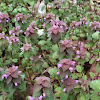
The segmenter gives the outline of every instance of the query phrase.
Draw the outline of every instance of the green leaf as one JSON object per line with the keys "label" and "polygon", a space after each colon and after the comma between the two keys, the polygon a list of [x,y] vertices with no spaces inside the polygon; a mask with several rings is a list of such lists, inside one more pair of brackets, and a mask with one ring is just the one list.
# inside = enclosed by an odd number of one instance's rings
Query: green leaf
{"label": "green leaf", "polygon": [[26,90],[26,82],[23,81],[18,87],[20,92],[22,92]]}
{"label": "green leaf", "polygon": [[11,63],[10,60],[6,60],[5,65],[6,63],[6,65]]}
{"label": "green leaf", "polygon": [[94,78],[95,74],[91,72],[89,72],[91,78]]}
{"label": "green leaf", "polygon": [[52,50],[54,50],[56,52],[60,51],[59,50],[59,49],[58,45],[54,45],[52,46]]}
{"label": "green leaf", "polygon": [[14,9],[12,7],[8,7],[8,11],[12,11]]}
{"label": "green leaf", "polygon": [[47,3],[50,1],[48,0],[43,0]]}
{"label": "green leaf", "polygon": [[55,59],[59,57],[57,52],[54,52],[52,56],[52,58],[53,58]]}
{"label": "green leaf", "polygon": [[40,45],[41,45],[41,46],[46,44],[46,41],[45,40],[41,40],[37,43]]}
{"label": "green leaf", "polygon": [[44,62],[43,65],[44,68],[48,68],[49,66],[47,62]]}
{"label": "green leaf", "polygon": [[73,79],[77,79],[78,78],[75,74],[74,72],[72,75],[71,73],[71,75]]}
{"label": "green leaf", "polygon": [[57,69],[56,68],[52,68],[48,70],[48,74],[49,73],[52,78],[53,76],[53,78],[57,76]]}
{"label": "green leaf", "polygon": [[86,43],[84,47],[88,47],[87,48],[92,46],[94,43],[95,42],[91,41],[87,44]]}
{"label": "green leaf", "polygon": [[92,34],[92,37],[95,39],[99,39],[99,34],[100,32],[96,32]]}
{"label": "green leaf", "polygon": [[24,80],[25,76],[26,75],[22,73],[20,74],[19,74],[21,78],[21,80]]}
{"label": "green leaf", "polygon": [[96,91],[100,92],[100,80],[95,80],[90,82],[90,87]]}
{"label": "green leaf", "polygon": [[76,69],[78,72],[82,72],[83,68],[83,66],[79,65],[78,66],[77,64]]}
{"label": "green leaf", "polygon": [[43,90],[44,94],[45,92],[47,96],[50,97],[51,89],[49,88],[44,88]]}
{"label": "green leaf", "polygon": [[45,7],[44,5],[41,9],[42,12],[45,8]]}
{"label": "green leaf", "polygon": [[99,49],[95,48],[93,50],[93,54],[98,55],[99,51]]}
{"label": "green leaf", "polygon": [[11,60],[15,63],[18,62],[18,59],[13,59]]}
{"label": "green leaf", "polygon": [[100,73],[100,62],[98,62],[96,66],[96,72],[99,73]]}
{"label": "green leaf", "polygon": [[63,92],[63,90],[61,90],[60,95],[60,100],[67,100],[68,98],[68,94]]}
{"label": "green leaf", "polygon": [[23,51],[19,54],[19,58],[20,56],[21,58],[24,53],[24,51]]}
{"label": "green leaf", "polygon": [[94,64],[92,63],[96,60],[94,58],[90,60],[89,63],[90,64]]}
{"label": "green leaf", "polygon": [[78,40],[78,37],[74,36],[72,36],[73,41],[74,40]]}

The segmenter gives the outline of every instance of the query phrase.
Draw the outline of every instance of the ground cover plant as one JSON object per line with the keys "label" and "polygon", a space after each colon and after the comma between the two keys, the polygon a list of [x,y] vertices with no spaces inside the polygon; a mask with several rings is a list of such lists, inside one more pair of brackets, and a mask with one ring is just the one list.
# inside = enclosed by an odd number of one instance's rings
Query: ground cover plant
{"label": "ground cover plant", "polygon": [[99,100],[100,98],[100,9],[99,0],[95,0],[95,2],[91,0],[0,0],[0,100]]}

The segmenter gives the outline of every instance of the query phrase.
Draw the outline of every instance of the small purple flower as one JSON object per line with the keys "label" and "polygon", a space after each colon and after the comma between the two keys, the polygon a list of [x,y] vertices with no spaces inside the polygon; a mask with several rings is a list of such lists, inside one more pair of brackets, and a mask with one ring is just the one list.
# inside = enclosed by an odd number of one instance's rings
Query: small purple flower
{"label": "small purple flower", "polygon": [[42,58],[40,54],[39,57],[40,58]]}
{"label": "small purple flower", "polygon": [[29,100],[33,100],[34,99],[30,96],[28,96],[28,98]]}
{"label": "small purple flower", "polygon": [[78,56],[77,54],[77,58],[80,58],[79,54]]}
{"label": "small purple flower", "polygon": [[10,30],[9,32],[10,36],[12,34],[12,30]]}
{"label": "small purple flower", "polygon": [[70,72],[74,71],[73,70],[73,68],[71,67],[69,67]]}
{"label": "small purple flower", "polygon": [[100,61],[100,58],[98,58],[97,61]]}
{"label": "small purple flower", "polygon": [[61,82],[63,83],[64,81],[62,78]]}
{"label": "small purple flower", "polygon": [[67,89],[65,88],[63,89],[64,93]]}
{"label": "small purple flower", "polygon": [[73,61],[72,61],[71,65],[75,66],[75,63],[77,62]]}
{"label": "small purple flower", "polygon": [[3,76],[2,74],[2,79],[6,78],[7,80],[8,75],[4,74]]}
{"label": "small purple flower", "polygon": [[32,57],[30,57],[30,60],[34,60],[34,58]]}
{"label": "small purple flower", "polygon": [[15,86],[19,86],[17,85],[19,84],[15,83],[14,82]]}
{"label": "small purple flower", "polygon": [[39,100],[42,100],[42,94],[39,98]]}
{"label": "small purple flower", "polygon": [[45,98],[46,97],[46,93],[43,93],[43,97]]}
{"label": "small purple flower", "polygon": [[75,80],[75,83],[78,83],[78,80]]}
{"label": "small purple flower", "polygon": [[61,9],[58,10],[61,11]]}
{"label": "small purple flower", "polygon": [[24,51],[24,47],[20,48],[22,50],[20,51]]}
{"label": "small purple flower", "polygon": [[64,29],[67,30],[69,28],[67,27]]}
{"label": "small purple flower", "polygon": [[66,75],[65,78],[66,80],[68,77],[68,75]]}
{"label": "small purple flower", "polygon": [[20,34],[21,33],[24,31],[20,30]]}
{"label": "small purple flower", "polygon": [[18,74],[22,73],[22,71],[18,71]]}
{"label": "small purple flower", "polygon": [[58,75],[61,73],[58,71],[57,74]]}
{"label": "small purple flower", "polygon": [[16,29],[20,29],[20,26],[17,26]]}
{"label": "small purple flower", "polygon": [[44,22],[43,27],[44,29],[46,27]]}
{"label": "small purple flower", "polygon": [[61,66],[62,68],[62,64],[58,64],[58,70]]}

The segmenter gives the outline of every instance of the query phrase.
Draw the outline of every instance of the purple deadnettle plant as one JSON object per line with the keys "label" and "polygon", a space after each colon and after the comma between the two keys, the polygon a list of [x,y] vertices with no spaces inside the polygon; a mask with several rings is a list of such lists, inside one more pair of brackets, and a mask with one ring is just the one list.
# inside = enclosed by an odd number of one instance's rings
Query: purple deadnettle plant
{"label": "purple deadnettle plant", "polygon": [[26,51],[30,50],[31,44],[23,44],[23,48],[22,46],[21,51],[25,50]]}
{"label": "purple deadnettle plant", "polygon": [[[66,40],[62,40],[60,41],[60,52],[64,52],[65,51],[65,52],[67,51],[67,53],[71,54],[70,53],[73,53],[72,42],[71,40],[68,40],[66,39]],[[66,50],[66,51],[65,50]]]}
{"label": "purple deadnettle plant", "polygon": [[24,31],[20,30],[20,26],[16,26],[18,27],[13,27],[13,29],[9,31],[10,36],[11,35],[13,35],[16,36],[14,35],[20,36],[18,35]]}
{"label": "purple deadnettle plant", "polygon": [[87,20],[84,16],[84,18],[80,18],[80,23],[81,21],[83,25],[86,24],[87,26]]}
{"label": "purple deadnettle plant", "polygon": [[71,27],[74,29],[75,28],[82,24],[82,22],[80,22],[72,21]]}
{"label": "purple deadnettle plant", "polygon": [[63,86],[66,88],[67,92],[71,91],[72,90],[75,83],[75,80],[74,80],[70,77],[66,79],[64,79]]}
{"label": "purple deadnettle plant", "polygon": [[4,13],[0,13],[0,23],[6,24],[7,22],[8,24],[9,19],[9,15],[8,15]]}
{"label": "purple deadnettle plant", "polygon": [[63,23],[65,22],[58,20],[54,20],[56,21],[51,20],[50,24],[50,28],[48,30],[48,34],[50,34],[51,38],[53,41],[53,42],[57,42],[60,38],[62,33],[65,31],[66,23]]}
{"label": "purple deadnettle plant", "polygon": [[55,17],[56,16],[51,13],[48,13],[45,18],[46,18],[46,22],[50,22],[51,18],[53,20]]}
{"label": "purple deadnettle plant", "polygon": [[50,92],[51,88],[50,82],[50,78],[49,77],[45,77],[41,76],[40,77],[36,77],[36,83],[34,84],[33,91],[34,89],[33,93],[35,93],[41,91],[41,88],[45,94],[46,93],[46,95],[48,95],[49,97],[50,93],[47,93],[45,92],[48,91]]}
{"label": "purple deadnettle plant", "polygon": [[14,66],[13,64],[13,66],[7,69],[6,68],[6,72],[5,70],[6,74],[2,75],[2,79],[8,84],[6,85],[10,84],[12,86],[18,86],[18,84],[21,84],[21,79],[19,75],[21,72],[22,71],[18,71],[18,66]]}
{"label": "purple deadnettle plant", "polygon": [[11,46],[13,43],[15,45],[19,42],[19,38],[15,36],[11,36],[9,37],[10,38],[6,37],[7,39]]}
{"label": "purple deadnettle plant", "polygon": [[59,69],[62,69],[63,72],[67,71],[70,67],[74,67],[75,65],[75,61],[71,61],[70,59],[63,59],[59,61],[61,62],[57,63],[62,65],[63,66]]}
{"label": "purple deadnettle plant", "polygon": [[99,32],[100,28],[100,22],[94,21],[95,22],[91,22],[89,26],[90,26],[92,30],[96,30],[97,31],[98,30]]}
{"label": "purple deadnettle plant", "polygon": [[23,17],[24,17],[22,13],[18,13],[16,16],[16,20],[17,22],[21,21],[22,23]]}

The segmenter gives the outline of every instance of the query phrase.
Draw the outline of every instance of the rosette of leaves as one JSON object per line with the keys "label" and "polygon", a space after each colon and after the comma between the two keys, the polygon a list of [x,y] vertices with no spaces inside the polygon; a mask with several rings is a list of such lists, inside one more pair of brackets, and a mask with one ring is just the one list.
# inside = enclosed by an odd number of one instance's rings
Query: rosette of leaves
{"label": "rosette of leaves", "polygon": [[84,59],[86,56],[86,51],[87,51],[85,47],[84,49],[84,43],[80,41],[78,42],[78,46],[80,50],[76,50],[78,51],[76,53],[78,58]]}
{"label": "rosette of leaves", "polygon": [[6,24],[7,22],[8,24],[9,19],[9,15],[4,13],[0,13],[0,23]]}
{"label": "rosette of leaves", "polygon": [[80,22],[84,25],[85,24],[87,24],[87,20],[84,16],[83,18],[80,18]]}
{"label": "rosette of leaves", "polygon": [[24,31],[20,30],[20,26],[16,26],[18,27],[13,27],[13,29],[9,31],[10,36],[11,35],[15,35],[20,36],[18,35]]}
{"label": "rosette of leaves", "polygon": [[63,33],[65,29],[66,25],[64,22],[58,20],[52,21],[54,20],[51,20],[50,25],[51,25],[49,29],[48,30],[48,34],[50,34],[51,38],[52,39],[54,43],[58,41],[60,39],[61,35],[61,33]]}
{"label": "rosette of leaves", "polygon": [[67,89],[67,93],[68,92],[72,90],[75,83],[75,80],[74,80],[70,77],[66,79],[64,79],[63,86]]}
{"label": "rosette of leaves", "polygon": [[30,47],[33,45],[29,44],[23,44],[23,48],[22,46],[21,51],[25,50],[26,51],[30,50]]}
{"label": "rosette of leaves", "polygon": [[72,21],[71,27],[74,29],[75,28],[79,26],[80,24],[81,26],[81,22]]}
{"label": "rosette of leaves", "polygon": [[52,21],[55,17],[56,16],[51,13],[48,13],[45,18],[46,18],[46,22],[50,22],[51,19]]}
{"label": "rosette of leaves", "polygon": [[30,24],[28,28],[27,28],[25,33],[24,33],[26,37],[34,39],[35,35],[36,37],[35,28],[35,22],[34,22]]}
{"label": "rosette of leaves", "polygon": [[19,75],[21,72],[22,71],[18,71],[18,66],[13,66],[11,67],[7,69],[6,68],[6,72],[5,70],[6,74],[2,75],[2,79],[4,79],[4,83],[5,81],[7,85],[11,85],[11,87],[14,86],[18,86],[18,84],[21,84],[21,79]]}
{"label": "rosette of leaves", "polygon": [[8,38],[7,36],[7,39],[10,44],[11,46],[12,44],[16,46],[18,44],[19,40],[19,38],[15,36],[11,36]]}
{"label": "rosette of leaves", "polygon": [[[60,62],[58,63],[58,67],[60,70],[60,74],[61,78],[63,78],[67,75],[65,74],[68,74],[70,66],[71,67],[73,68],[75,65],[75,61],[71,61],[70,59],[64,59],[60,60]],[[62,66],[59,66],[60,65]]]}
{"label": "rosette of leaves", "polygon": [[48,28],[51,21],[52,20],[56,19],[55,18],[55,15],[51,14],[53,13],[48,13],[44,16],[43,17],[43,18],[45,22],[43,25],[43,28],[47,27]]}
{"label": "rosette of leaves", "polygon": [[89,26],[90,26],[91,30],[99,31],[100,29],[100,22],[94,21],[95,22],[91,22]]}
{"label": "rosette of leaves", "polygon": [[73,53],[72,42],[73,41],[69,40],[65,39],[67,40],[61,40],[60,45],[60,53],[62,53],[63,52],[65,56],[66,52],[71,55],[73,55]]}
{"label": "rosette of leaves", "polygon": [[44,94],[45,92],[47,96],[50,96],[51,88],[50,82],[50,78],[49,77],[45,77],[41,76],[40,77],[36,77],[36,83],[34,84],[33,91],[33,95],[40,96],[40,95],[43,90]]}
{"label": "rosette of leaves", "polygon": [[84,49],[79,51],[78,49],[77,52],[77,57],[83,59],[86,57],[86,50]]}
{"label": "rosette of leaves", "polygon": [[24,17],[22,13],[18,13],[16,16],[16,21],[19,22],[23,22],[23,17]]}

